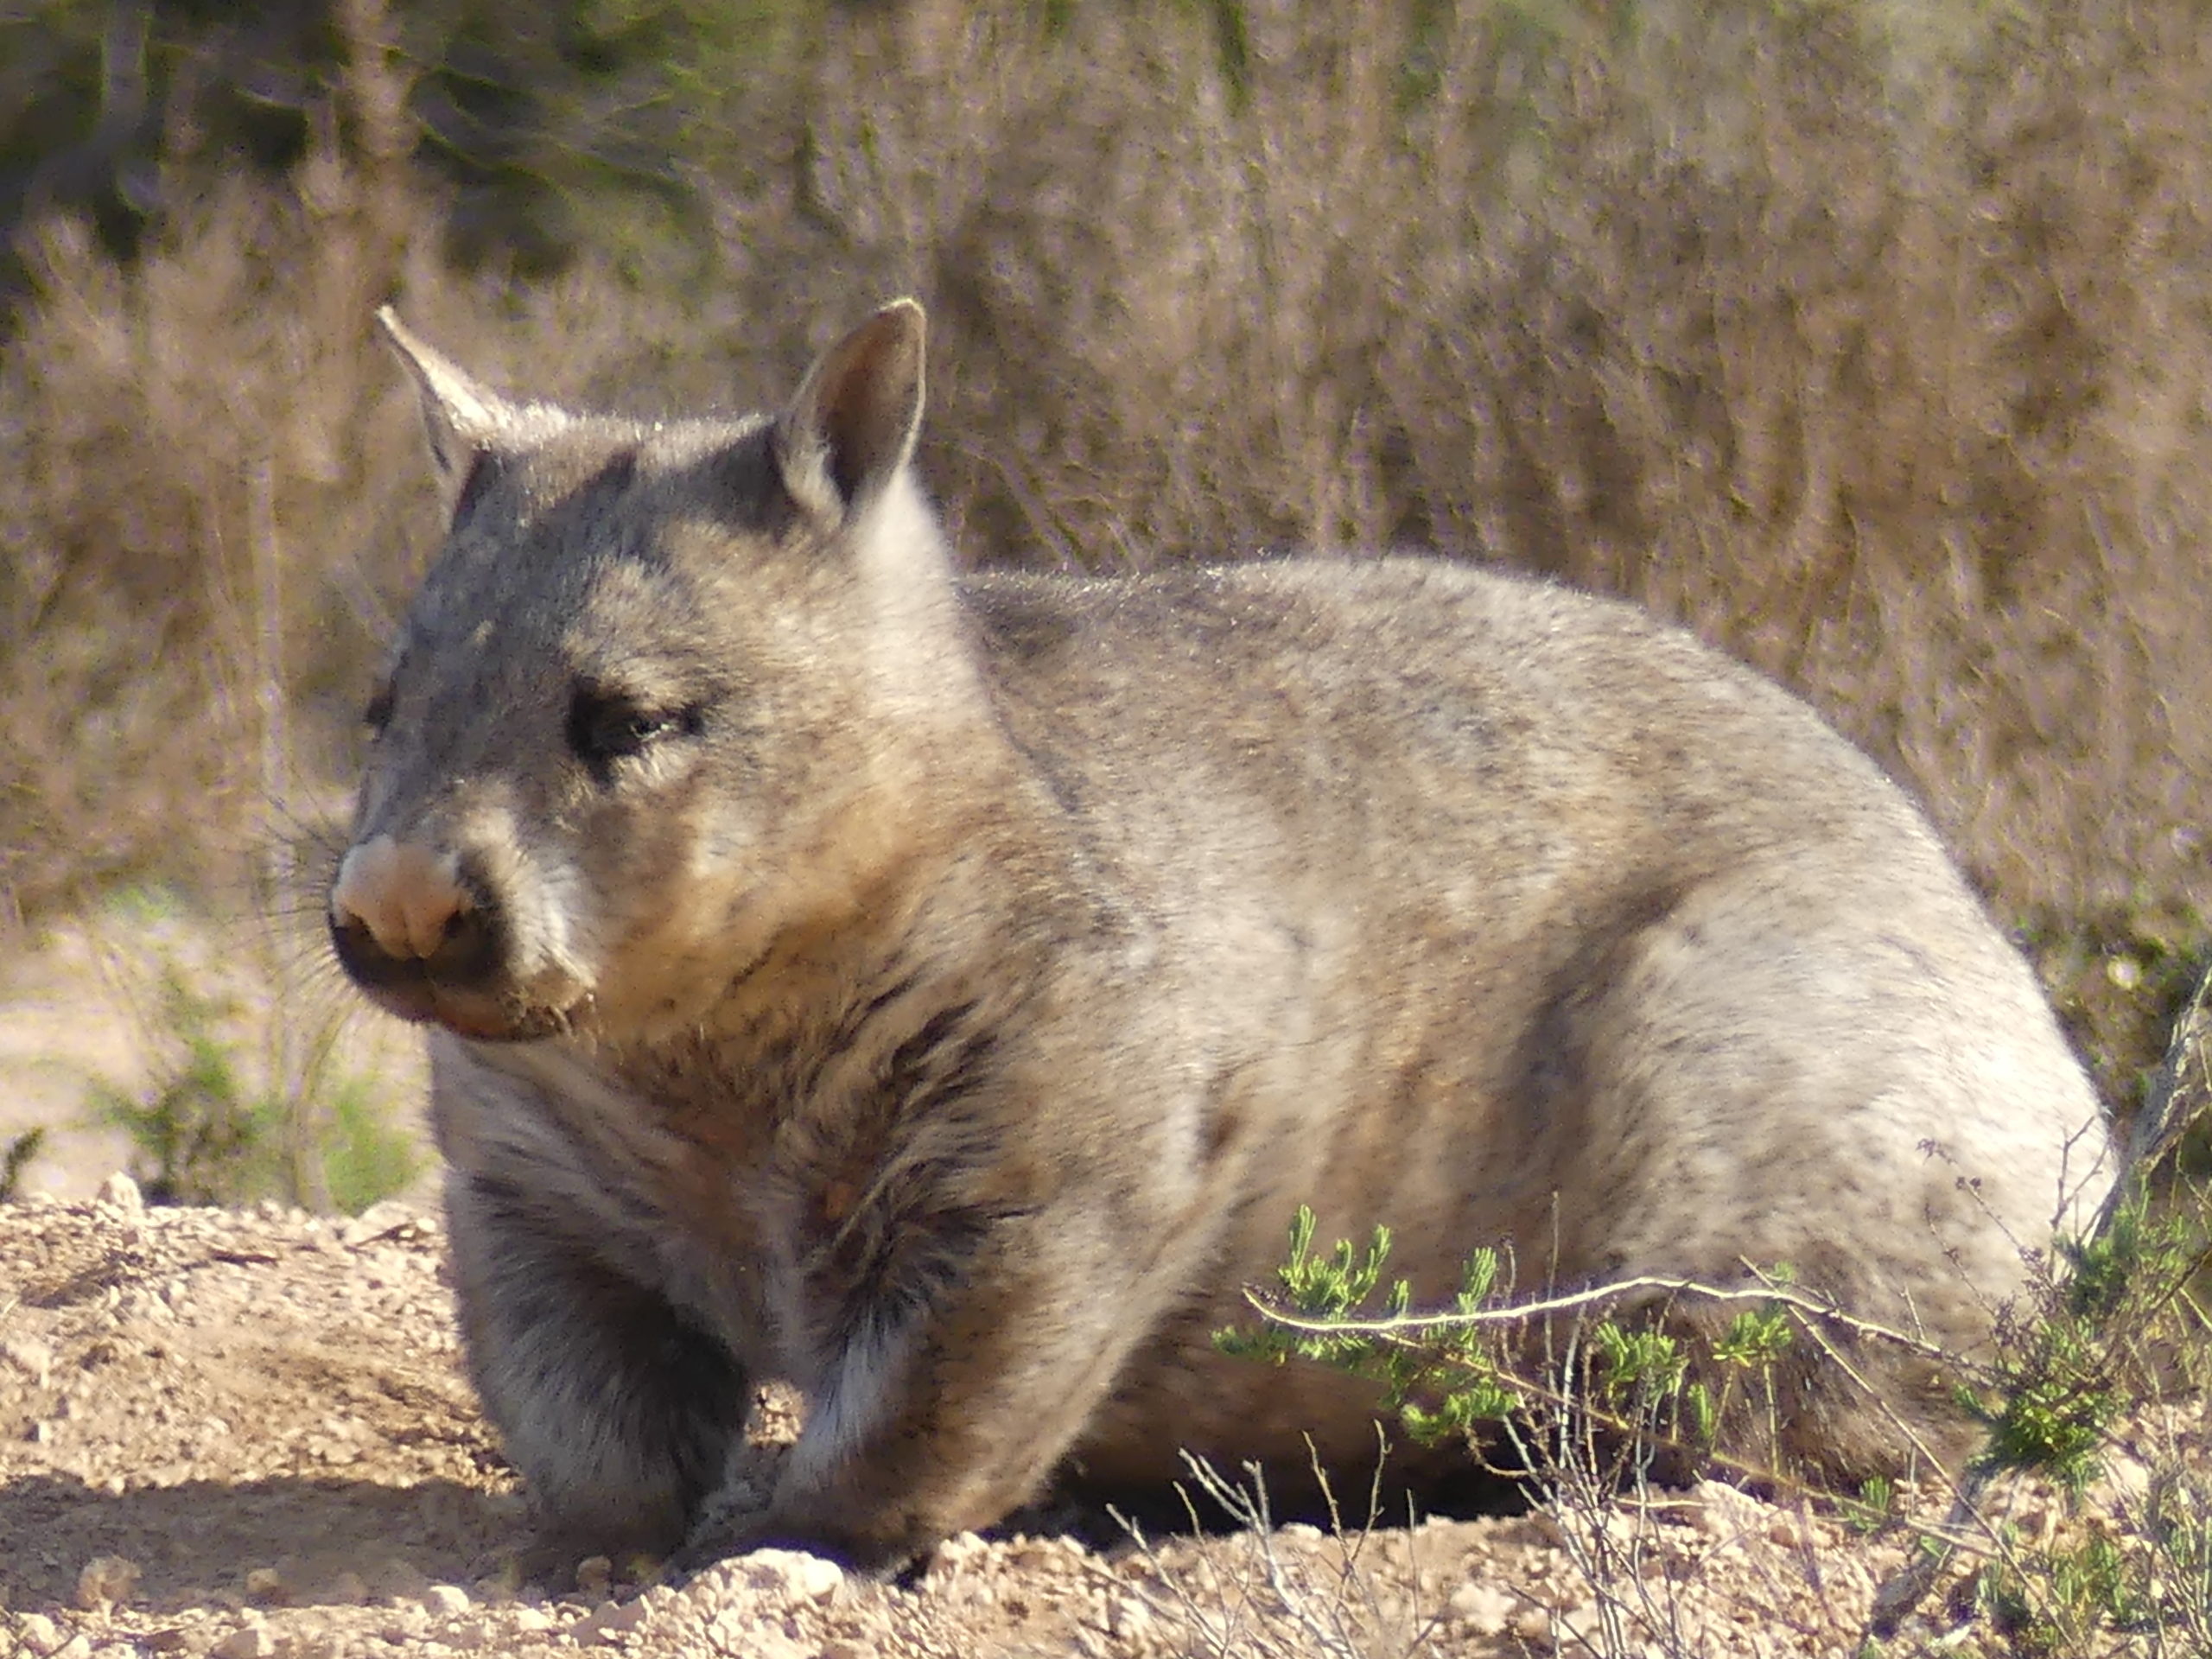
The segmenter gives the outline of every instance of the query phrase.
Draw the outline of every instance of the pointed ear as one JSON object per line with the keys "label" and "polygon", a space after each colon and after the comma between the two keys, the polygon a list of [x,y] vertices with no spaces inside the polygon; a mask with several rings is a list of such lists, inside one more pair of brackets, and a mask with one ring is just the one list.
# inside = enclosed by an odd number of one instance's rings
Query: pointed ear
{"label": "pointed ear", "polygon": [[773,453],[786,490],[804,508],[842,521],[899,471],[912,454],[924,403],[925,324],[922,306],[904,297],[883,308],[817,359],[773,430]]}
{"label": "pointed ear", "polygon": [[467,478],[477,459],[499,446],[500,440],[512,435],[520,423],[519,410],[416,336],[388,305],[378,308],[375,319],[417,382],[431,448],[442,471],[456,480]]}

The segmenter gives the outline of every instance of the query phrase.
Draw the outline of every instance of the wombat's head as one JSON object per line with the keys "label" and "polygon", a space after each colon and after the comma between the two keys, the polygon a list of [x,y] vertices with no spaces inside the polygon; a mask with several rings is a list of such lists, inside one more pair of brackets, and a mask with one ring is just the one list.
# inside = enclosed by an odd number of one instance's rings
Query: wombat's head
{"label": "wombat's head", "polygon": [[410,608],[388,674],[366,709],[373,736],[347,850],[328,891],[328,924],[339,962],[368,995],[391,1011],[483,1039],[525,1039],[575,1028],[620,1037],[681,1027],[786,942],[863,906],[897,855],[901,814],[938,746],[973,698],[940,534],[907,470],[924,394],[922,309],[901,301],[878,313],[819,359],[780,416],[642,424],[505,400],[414,339],[387,311],[381,320],[421,385],[435,453],[456,501],[450,536]]}

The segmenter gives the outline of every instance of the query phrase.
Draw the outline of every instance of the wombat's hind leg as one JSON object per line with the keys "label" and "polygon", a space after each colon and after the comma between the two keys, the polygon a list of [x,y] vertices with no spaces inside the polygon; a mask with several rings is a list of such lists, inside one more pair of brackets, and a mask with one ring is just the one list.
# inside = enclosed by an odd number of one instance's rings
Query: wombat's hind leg
{"label": "wombat's hind leg", "polygon": [[660,1294],[617,1272],[534,1210],[526,1197],[505,1183],[457,1176],[448,1185],[448,1211],[461,1324],[471,1370],[508,1454],[526,1480],[541,1533],[531,1563],[550,1571],[591,1554],[664,1555],[680,1542],[702,1498],[719,1484],[728,1447],[745,1425],[751,1393],[745,1372],[722,1344],[690,1321]]}

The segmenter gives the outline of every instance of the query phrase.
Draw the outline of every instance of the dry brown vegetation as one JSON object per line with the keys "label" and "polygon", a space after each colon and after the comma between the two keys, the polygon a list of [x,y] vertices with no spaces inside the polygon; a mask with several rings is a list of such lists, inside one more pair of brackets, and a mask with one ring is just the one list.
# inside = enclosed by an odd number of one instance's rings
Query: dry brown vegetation
{"label": "dry brown vegetation", "polygon": [[2147,1052],[2111,981],[2198,939],[2212,756],[2202,668],[2212,607],[2196,551],[2212,519],[2212,35],[2189,0],[2076,0],[2017,10],[1802,3],[1183,7],[914,3],[830,13],[722,99],[711,241],[531,285],[449,274],[397,131],[407,73],[360,3],[342,130],[285,188],[180,177],[168,198],[196,197],[126,269],[67,221],[33,232],[34,290],[0,361],[0,917],[35,919],[123,877],[219,885],[269,816],[308,817],[434,518],[406,393],[365,322],[388,294],[426,334],[487,373],[640,410],[772,394],[842,322],[893,291],[918,292],[938,325],[927,467],[973,558],[1110,568],[1305,543],[1427,545],[1635,595],[1796,684],[1916,788],[2009,918],[2037,931],[2062,994],[2096,1001],[2092,1042],[2122,1069]]}

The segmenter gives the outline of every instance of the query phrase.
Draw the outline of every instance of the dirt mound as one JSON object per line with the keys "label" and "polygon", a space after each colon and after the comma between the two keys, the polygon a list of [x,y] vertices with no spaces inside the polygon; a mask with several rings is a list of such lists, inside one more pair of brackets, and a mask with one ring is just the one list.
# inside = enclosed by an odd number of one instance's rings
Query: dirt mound
{"label": "dirt mound", "polygon": [[1738,1654],[1850,1652],[1875,1585],[1903,1550],[1719,1488],[1699,1488],[1665,1510],[1429,1522],[1338,1537],[1294,1526],[1101,1554],[1068,1538],[954,1539],[912,1589],[862,1583],[810,1556],[769,1551],[723,1564],[681,1586],[626,1585],[607,1562],[584,1563],[578,1592],[553,1596],[515,1579],[525,1505],[460,1370],[437,1218],[391,1206],[337,1222],[267,1206],[252,1212],[147,1209],[119,1178],[95,1201],[0,1206],[0,1655],[174,1653],[245,1659],[478,1650],[525,1654],[593,1645],[637,1654],[857,1659],[865,1655],[1482,1655],[1564,1649]]}

